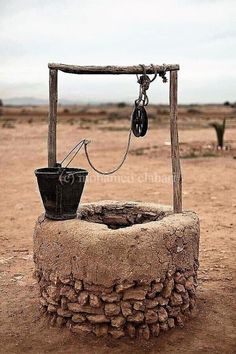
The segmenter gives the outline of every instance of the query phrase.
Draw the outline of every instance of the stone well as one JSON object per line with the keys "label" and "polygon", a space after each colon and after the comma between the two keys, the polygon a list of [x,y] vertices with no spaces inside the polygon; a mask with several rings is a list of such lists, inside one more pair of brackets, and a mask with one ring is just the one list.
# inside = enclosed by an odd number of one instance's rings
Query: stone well
{"label": "stone well", "polygon": [[77,219],[62,221],[52,221],[41,216],[37,222],[34,235],[34,258],[41,296],[40,303],[51,318],[51,322],[66,326],[76,333],[93,333],[98,336],[110,335],[117,339],[126,335],[132,338],[141,337],[147,339],[151,336],[158,336],[160,331],[166,331],[178,325],[182,326],[194,307],[196,295],[199,241],[199,221],[196,213],[188,211],[174,215],[168,207],[155,204],[105,201],[81,205]]}

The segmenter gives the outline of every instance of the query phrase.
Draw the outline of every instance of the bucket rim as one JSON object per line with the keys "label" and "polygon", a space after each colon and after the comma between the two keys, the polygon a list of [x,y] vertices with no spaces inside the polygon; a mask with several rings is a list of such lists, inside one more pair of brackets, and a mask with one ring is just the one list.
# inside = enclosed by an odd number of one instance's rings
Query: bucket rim
{"label": "bucket rim", "polygon": [[34,171],[35,175],[56,175],[61,173],[61,169],[62,169],[67,172],[76,172],[76,174],[84,175],[88,175],[88,171],[84,169],[78,168],[68,167],[64,168],[56,167],[42,167],[44,168],[39,168]]}

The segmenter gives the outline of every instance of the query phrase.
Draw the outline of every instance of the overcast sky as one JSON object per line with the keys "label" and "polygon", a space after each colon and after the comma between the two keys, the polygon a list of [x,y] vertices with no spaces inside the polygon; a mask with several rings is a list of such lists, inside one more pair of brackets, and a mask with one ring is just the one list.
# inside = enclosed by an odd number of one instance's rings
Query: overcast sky
{"label": "overcast sky", "polygon": [[[236,101],[236,0],[161,0],[49,0],[0,0],[0,98],[22,97],[26,96],[42,98],[48,98],[48,62],[58,62],[70,64],[91,65],[121,64],[128,65],[143,63],[148,64],[179,63],[181,68],[179,75],[179,102],[190,103],[222,102],[226,100]],[[59,73],[59,97],[80,102],[109,101],[132,101],[136,98],[138,90],[135,76],[82,76]],[[152,103],[168,102],[168,84],[163,84],[160,79],[152,84],[149,95]]]}

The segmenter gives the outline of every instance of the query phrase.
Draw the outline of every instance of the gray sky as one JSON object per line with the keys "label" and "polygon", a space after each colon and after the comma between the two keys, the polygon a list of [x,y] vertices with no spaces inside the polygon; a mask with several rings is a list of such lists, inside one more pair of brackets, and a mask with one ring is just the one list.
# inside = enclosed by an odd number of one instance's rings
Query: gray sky
{"label": "gray sky", "polygon": [[[0,97],[4,99],[18,96],[48,98],[48,62],[58,62],[71,64],[90,65],[156,63],[179,63],[181,67],[179,75],[179,101],[183,103],[198,102],[222,102],[226,100],[236,101],[236,0],[171,0],[118,0],[76,0],[0,0]],[[134,101],[138,92],[135,76],[81,76],[59,73],[59,97],[80,102],[109,101]],[[168,102],[168,85],[158,80],[153,83],[149,95],[151,103]]]}

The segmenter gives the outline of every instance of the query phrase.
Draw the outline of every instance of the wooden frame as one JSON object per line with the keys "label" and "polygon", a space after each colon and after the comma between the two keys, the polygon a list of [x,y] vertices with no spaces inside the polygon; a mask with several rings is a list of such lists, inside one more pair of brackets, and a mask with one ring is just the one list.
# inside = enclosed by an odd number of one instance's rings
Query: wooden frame
{"label": "wooden frame", "polygon": [[[54,167],[57,161],[56,154],[56,139],[57,117],[57,108],[58,88],[57,84],[58,78],[58,70],[66,73],[79,74],[111,74],[115,75],[126,74],[143,74],[143,69],[139,66],[82,66],[50,63],[48,64],[49,70],[49,117],[48,140],[48,167]],[[179,65],[175,64],[169,64],[167,65],[154,65],[158,73],[162,73],[166,71],[170,71],[169,105],[170,103],[170,126],[171,148],[172,169],[173,183],[173,209],[176,214],[182,212],[182,181],[179,150],[177,118],[177,82],[178,80],[177,73],[179,69]],[[154,74],[153,66],[146,66],[146,74]]]}

